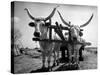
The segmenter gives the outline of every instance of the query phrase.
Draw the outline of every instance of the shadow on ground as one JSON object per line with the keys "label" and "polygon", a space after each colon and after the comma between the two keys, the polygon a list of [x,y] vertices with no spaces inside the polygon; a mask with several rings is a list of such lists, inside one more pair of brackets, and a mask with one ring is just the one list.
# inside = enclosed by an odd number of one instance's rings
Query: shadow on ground
{"label": "shadow on ground", "polygon": [[[54,70],[55,66],[53,66],[52,71],[63,71],[74,70],[78,70],[79,69],[78,65],[69,65],[65,63],[64,64],[60,66],[56,66],[59,67],[55,69]],[[29,73],[43,72],[49,72],[49,69],[47,68],[42,69],[44,68],[39,68],[41,69],[33,70]]]}

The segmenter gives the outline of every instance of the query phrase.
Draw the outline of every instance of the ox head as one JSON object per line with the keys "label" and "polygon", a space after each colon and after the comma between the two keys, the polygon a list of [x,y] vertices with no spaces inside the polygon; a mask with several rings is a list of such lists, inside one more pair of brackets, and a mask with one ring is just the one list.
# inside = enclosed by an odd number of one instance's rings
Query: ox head
{"label": "ox head", "polygon": [[69,30],[70,36],[71,36],[71,40],[79,40],[79,38],[81,35],[79,34],[82,34],[81,30],[79,26],[72,25]]}
{"label": "ox head", "polygon": [[[36,18],[32,16],[27,8],[24,9],[26,10],[28,15],[33,21],[34,22],[30,22],[29,25],[29,26],[34,27],[35,27],[34,37],[35,35],[35,37],[39,37],[43,34],[47,32],[48,28],[47,25],[50,25],[51,21],[51,19],[53,16],[56,10],[56,8],[59,6],[55,7],[49,16],[45,18]],[[46,21],[49,20],[49,22]]]}
{"label": "ox head", "polygon": [[93,13],[89,20],[85,23],[79,26],[77,25],[71,25],[71,22],[67,23],[63,18],[59,11],[58,12],[58,13],[63,23],[68,27],[69,27],[69,35],[71,36],[70,39],[73,40],[78,40],[79,42],[79,37],[80,37],[84,34],[82,33],[83,29],[80,28],[87,26],[89,24],[93,17]]}

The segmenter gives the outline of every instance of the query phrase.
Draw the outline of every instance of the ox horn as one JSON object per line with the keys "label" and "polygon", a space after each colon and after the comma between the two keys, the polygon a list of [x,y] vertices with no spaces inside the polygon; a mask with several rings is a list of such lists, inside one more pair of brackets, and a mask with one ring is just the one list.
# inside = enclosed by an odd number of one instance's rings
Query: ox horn
{"label": "ox horn", "polygon": [[33,20],[35,20],[35,18],[30,14],[28,9],[27,8],[23,9],[26,10],[29,17]]}
{"label": "ox horn", "polygon": [[61,15],[59,11],[57,11],[61,19],[64,24],[70,27],[70,24],[65,21]]}
{"label": "ox horn", "polygon": [[90,18],[85,24],[79,26],[82,27],[83,27],[89,24],[93,17],[93,13]]}
{"label": "ox horn", "polygon": [[51,19],[53,16],[57,8],[58,6],[59,8],[59,5],[55,7],[52,12],[49,16],[45,18],[45,21]]}

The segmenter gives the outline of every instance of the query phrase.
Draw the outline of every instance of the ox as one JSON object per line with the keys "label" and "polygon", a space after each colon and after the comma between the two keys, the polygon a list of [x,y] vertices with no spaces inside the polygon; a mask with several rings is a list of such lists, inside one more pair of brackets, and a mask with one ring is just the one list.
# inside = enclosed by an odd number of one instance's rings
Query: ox
{"label": "ox", "polygon": [[[52,24],[51,23],[51,19],[53,16],[56,10],[56,9],[58,6],[54,8],[52,12],[48,17],[44,18],[36,18],[32,16],[27,8],[24,9],[26,10],[28,15],[34,22],[29,23],[29,24],[32,28],[34,25],[35,29],[34,35],[36,38],[43,39],[49,39],[49,30],[47,26],[48,25]],[[41,50],[42,50],[42,62],[43,66],[42,64],[42,69],[45,69],[46,68],[45,64],[46,60],[46,56],[47,58],[48,68],[50,72],[52,69],[50,62],[51,62],[51,56],[53,52],[54,54],[54,62],[53,62],[55,65],[56,61],[57,58],[56,57],[55,50],[57,52],[57,56],[59,57],[59,53],[58,53],[60,48],[60,44],[59,43],[49,42],[39,42]],[[51,38],[56,39],[58,38],[55,36]],[[47,22],[48,21],[50,22]]]}
{"label": "ox", "polygon": [[[68,23],[64,20],[61,14],[60,14],[59,10],[58,13],[62,21],[64,24],[67,25],[67,27],[69,27],[69,38],[68,38],[69,43],[66,45],[68,49],[68,52],[67,53],[68,53],[68,58],[69,58],[69,64],[78,64],[79,63],[79,53],[81,52],[79,51],[81,47],[84,47],[84,43],[85,41],[80,37],[84,34],[82,34],[83,29],[80,28],[84,27],[89,24],[92,18],[93,18],[93,13],[92,16],[90,18],[85,24],[82,25],[80,25],[80,27],[78,25],[71,25],[71,22]],[[82,44],[75,44],[79,42],[81,43],[83,43],[83,45]],[[83,54],[81,53],[81,54]],[[82,51],[81,51],[82,52]]]}

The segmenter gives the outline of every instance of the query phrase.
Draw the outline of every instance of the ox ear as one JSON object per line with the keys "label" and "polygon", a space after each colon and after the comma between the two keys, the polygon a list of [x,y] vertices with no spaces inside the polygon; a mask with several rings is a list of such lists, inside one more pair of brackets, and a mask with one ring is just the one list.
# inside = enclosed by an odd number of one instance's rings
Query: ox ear
{"label": "ox ear", "polygon": [[51,24],[48,22],[47,21],[46,26],[49,26]]}
{"label": "ox ear", "polygon": [[34,27],[35,25],[35,23],[34,22],[30,22],[29,25],[30,27]]}
{"label": "ox ear", "polygon": [[50,21],[45,23],[46,26],[50,26],[51,24],[51,19],[48,20]]}
{"label": "ox ear", "polygon": [[83,34],[80,30],[79,35],[82,36],[83,36]]}
{"label": "ox ear", "polygon": [[80,29],[80,31],[83,31],[83,29]]}

